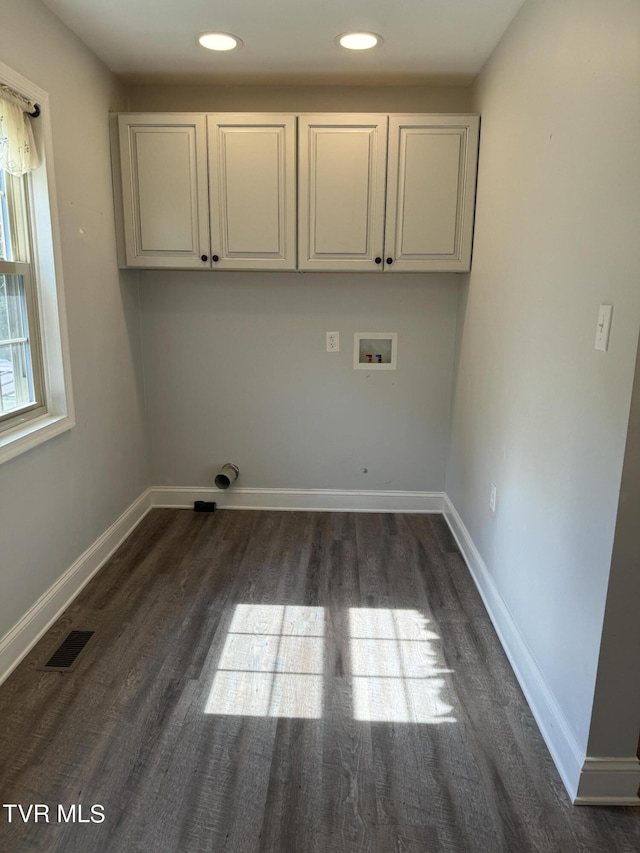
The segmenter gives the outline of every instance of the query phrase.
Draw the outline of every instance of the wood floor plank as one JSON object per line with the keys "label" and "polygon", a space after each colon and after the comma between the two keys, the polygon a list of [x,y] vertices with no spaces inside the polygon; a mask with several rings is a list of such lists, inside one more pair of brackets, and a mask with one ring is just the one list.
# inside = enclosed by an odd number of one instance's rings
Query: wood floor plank
{"label": "wood floor plank", "polygon": [[[0,794],[3,803],[47,804],[51,822],[0,818],[0,850],[12,853],[390,853],[634,853],[640,850],[640,809],[575,808],[570,803],[444,518],[436,515],[252,511],[200,514],[182,510],[153,510],[0,688]],[[96,631],[72,673],[44,673],[39,667],[73,629]],[[57,804],[103,805],[104,823],[57,821]]]}
{"label": "wood floor plank", "polygon": [[302,850],[312,853],[322,853],[322,815],[323,763],[322,758],[324,725],[322,721],[285,718],[278,720],[271,771],[258,847],[263,853],[276,853],[281,849]]}

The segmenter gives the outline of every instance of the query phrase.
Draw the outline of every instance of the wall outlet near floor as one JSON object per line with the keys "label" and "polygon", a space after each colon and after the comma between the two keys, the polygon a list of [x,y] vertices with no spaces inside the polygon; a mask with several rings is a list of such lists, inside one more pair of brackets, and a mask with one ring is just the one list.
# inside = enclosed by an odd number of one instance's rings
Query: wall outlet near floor
{"label": "wall outlet near floor", "polygon": [[340,348],[339,332],[326,332],[326,352],[338,352]]}
{"label": "wall outlet near floor", "polygon": [[496,513],[497,489],[496,484],[492,482],[491,484],[489,504],[490,509],[492,513]]}

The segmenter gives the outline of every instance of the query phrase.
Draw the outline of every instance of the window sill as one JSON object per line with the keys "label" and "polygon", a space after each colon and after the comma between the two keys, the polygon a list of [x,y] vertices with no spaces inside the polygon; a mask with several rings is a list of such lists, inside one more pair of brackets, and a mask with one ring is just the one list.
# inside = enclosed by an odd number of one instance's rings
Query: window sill
{"label": "window sill", "polygon": [[54,415],[48,414],[31,420],[5,432],[0,434],[0,464],[13,458],[27,451],[72,428],[75,423],[75,419],[67,414]]}

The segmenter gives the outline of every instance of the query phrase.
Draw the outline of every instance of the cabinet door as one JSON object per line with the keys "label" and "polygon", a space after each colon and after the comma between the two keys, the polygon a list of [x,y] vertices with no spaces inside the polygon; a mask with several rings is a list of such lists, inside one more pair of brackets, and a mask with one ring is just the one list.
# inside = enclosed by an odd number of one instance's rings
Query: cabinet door
{"label": "cabinet door", "polygon": [[382,258],[384,219],[387,117],[380,115],[304,115],[299,118],[299,229],[298,234],[299,270],[382,271],[382,265],[374,260]]}
{"label": "cabinet door", "polygon": [[119,115],[118,120],[126,265],[131,267],[190,268],[210,268],[206,149],[206,128],[204,116],[186,114],[176,115],[141,114],[137,115]]}
{"label": "cabinet door", "polygon": [[479,120],[477,116],[436,115],[432,116],[399,115],[390,117],[385,242],[385,260],[390,257],[392,265],[385,264],[385,271],[445,271],[464,272],[470,269],[478,146]]}
{"label": "cabinet door", "polygon": [[220,114],[208,116],[209,185],[211,220],[211,246],[215,269],[296,269],[295,225],[296,203],[295,172],[295,117],[273,114],[255,115]]}

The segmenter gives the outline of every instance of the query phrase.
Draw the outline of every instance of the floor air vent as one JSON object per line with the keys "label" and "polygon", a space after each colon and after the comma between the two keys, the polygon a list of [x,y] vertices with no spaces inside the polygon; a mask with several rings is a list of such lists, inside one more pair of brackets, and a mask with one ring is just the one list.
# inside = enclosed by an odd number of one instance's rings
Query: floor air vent
{"label": "floor air vent", "polygon": [[55,671],[68,672],[74,669],[82,652],[94,634],[94,631],[71,631],[67,637],[53,654],[43,668],[45,671]]}

